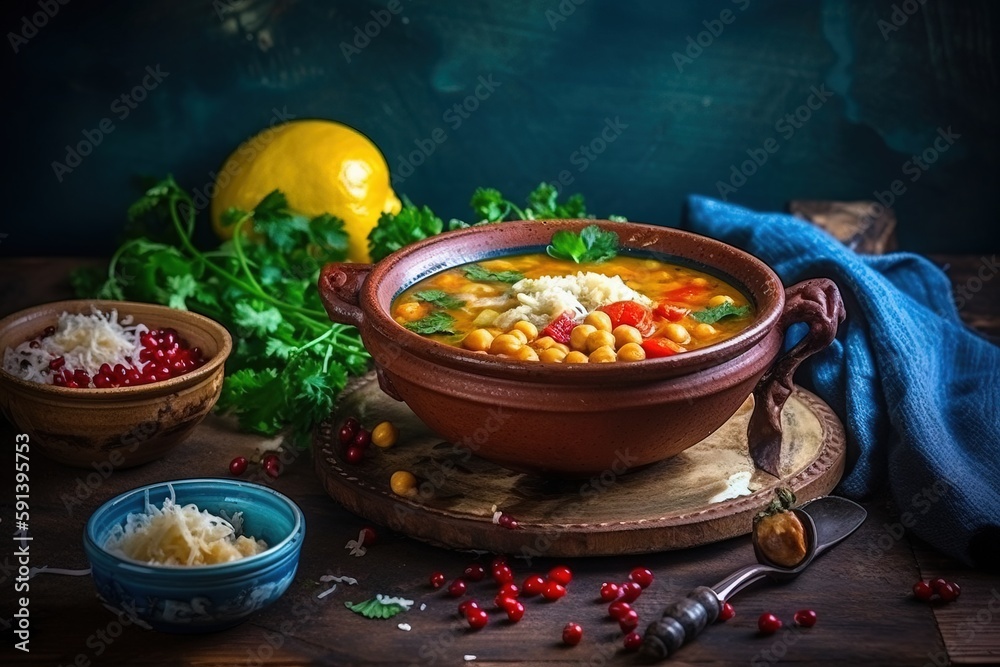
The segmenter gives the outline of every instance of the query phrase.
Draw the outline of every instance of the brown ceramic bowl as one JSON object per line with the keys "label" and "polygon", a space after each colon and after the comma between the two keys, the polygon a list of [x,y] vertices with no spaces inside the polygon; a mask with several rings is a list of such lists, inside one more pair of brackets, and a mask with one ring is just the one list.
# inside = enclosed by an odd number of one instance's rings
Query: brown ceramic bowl
{"label": "brown ceramic bowl", "polygon": [[[586,476],[610,469],[616,472],[669,458],[701,440],[729,419],[771,367],[775,369],[758,389],[757,406],[751,425],[751,454],[762,469],[776,472],[780,438],[780,409],[791,387],[791,375],[800,360],[831,342],[844,311],[835,285],[826,279],[802,282],[786,292],[775,273],[757,258],[719,241],[675,229],[641,224],[586,220],[512,222],[474,227],[435,236],[404,248],[374,265],[330,264],[321,273],[319,290],[332,321],[356,325],[375,363],[383,391],[403,401],[429,426],[450,441],[468,447],[481,457],[514,469],[566,476]],[[618,232],[623,250],[687,264],[720,276],[743,291],[757,307],[753,323],[735,337],[712,346],[669,357],[630,363],[596,364],[547,364],[500,359],[455,348],[414,334],[393,320],[389,313],[393,298],[416,281],[455,265],[506,255],[542,251],[557,229],[578,230],[595,223]],[[806,321],[812,330],[803,343],[776,364],[787,326],[797,321]]]}
{"label": "brown ceramic bowl", "polygon": [[152,304],[93,300],[74,300],[44,304],[15,313],[0,321],[0,353],[35,337],[47,327],[55,324],[61,312],[90,313],[92,305],[104,312],[117,308],[120,317],[128,315],[151,328],[173,327],[190,345],[201,348],[207,361],[202,367],[178,377],[141,386],[100,389],[73,389],[27,381],[0,369],[0,409],[19,431],[29,437],[31,447],[60,462],[78,467],[119,468],[138,465],[161,457],[183,440],[213,407],[221,391],[225,361],[233,347],[231,337],[223,326],[201,315]]}

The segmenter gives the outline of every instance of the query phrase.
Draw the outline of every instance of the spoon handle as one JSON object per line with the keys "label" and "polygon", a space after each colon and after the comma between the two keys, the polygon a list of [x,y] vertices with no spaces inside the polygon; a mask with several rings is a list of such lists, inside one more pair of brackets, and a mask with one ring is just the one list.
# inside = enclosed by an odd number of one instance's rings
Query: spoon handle
{"label": "spoon handle", "polygon": [[671,604],[664,609],[662,617],[648,626],[641,647],[643,658],[660,660],[668,657],[679,649],[684,644],[692,640],[708,625],[718,618],[721,608],[720,598],[713,589],[701,585],[683,598]]}
{"label": "spoon handle", "polygon": [[684,644],[692,640],[708,625],[712,623],[718,618],[723,602],[747,585],[764,577],[773,568],[760,564],[752,564],[739,569],[712,587],[701,586],[695,589],[685,597],[671,604],[665,608],[660,619],[649,625],[646,631],[642,646],[642,654],[648,659],[663,659],[670,656]]}

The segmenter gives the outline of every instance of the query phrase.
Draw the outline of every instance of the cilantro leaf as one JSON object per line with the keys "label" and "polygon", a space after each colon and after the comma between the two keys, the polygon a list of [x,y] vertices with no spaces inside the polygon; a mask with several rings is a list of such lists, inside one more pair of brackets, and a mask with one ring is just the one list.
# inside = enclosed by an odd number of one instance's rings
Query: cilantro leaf
{"label": "cilantro leaf", "polygon": [[447,310],[451,310],[461,308],[465,306],[465,301],[452,296],[441,290],[427,290],[415,293],[414,295],[416,299],[427,302]]}
{"label": "cilantro leaf", "polygon": [[429,314],[419,319],[413,321],[407,322],[404,326],[408,329],[422,335],[428,335],[437,333],[450,334],[454,333],[455,318],[447,313],[440,311],[434,311]]}
{"label": "cilantro leaf", "polygon": [[234,305],[234,321],[237,326],[246,329],[246,333],[250,333],[262,337],[275,332],[283,321],[283,318],[280,311],[273,307],[265,307],[260,302],[250,301],[242,301]]}
{"label": "cilantro leaf", "polygon": [[190,274],[184,274],[182,275],[172,275],[167,277],[167,285],[170,291],[167,304],[169,307],[182,310],[187,310],[186,300],[194,296],[199,290],[198,284],[194,277]]}
{"label": "cilantro leaf", "polygon": [[393,602],[383,602],[374,598],[356,604],[349,601],[345,601],[345,606],[352,611],[370,619],[388,619],[393,617],[402,612],[408,610],[403,605]]}
{"label": "cilantro leaf", "polygon": [[515,206],[505,199],[500,191],[492,188],[477,188],[474,192],[469,204],[475,215],[477,220],[487,222],[498,222],[504,220],[511,212]]}
{"label": "cilantro leaf", "polygon": [[533,219],[557,219],[580,218],[588,217],[583,197],[579,194],[571,195],[564,204],[557,203],[559,192],[555,185],[542,182],[527,197],[529,208],[529,217]]}
{"label": "cilantro leaf", "polygon": [[220,410],[233,409],[242,428],[264,434],[275,434],[284,424],[283,415],[285,404],[282,382],[276,369],[270,368],[259,370],[244,368],[227,375],[224,380],[223,387],[218,403]]}
{"label": "cilantro leaf", "polygon": [[692,312],[690,316],[699,322],[707,324],[712,324],[725,317],[731,316],[742,317],[746,315],[750,312],[750,305],[745,305],[737,308],[733,303],[727,301],[717,306],[709,308],[705,310]]}
{"label": "cilantro leaf", "polygon": [[602,262],[612,258],[617,254],[618,236],[615,232],[603,230],[597,225],[590,225],[577,233],[566,230],[561,230],[554,233],[546,251],[550,256],[559,259],[571,260],[577,263],[586,262]]}
{"label": "cilantro leaf", "polygon": [[462,268],[466,277],[470,280],[478,282],[486,282],[495,281],[513,284],[518,282],[525,277],[520,271],[508,270],[497,272],[493,272],[478,264],[470,264]]}
{"label": "cilantro leaf", "polygon": [[377,261],[409,244],[440,233],[444,230],[444,223],[426,206],[419,208],[412,204],[408,199],[404,199],[404,204],[400,212],[394,215],[386,213],[379,218],[378,222],[368,235],[369,252],[373,261]]}

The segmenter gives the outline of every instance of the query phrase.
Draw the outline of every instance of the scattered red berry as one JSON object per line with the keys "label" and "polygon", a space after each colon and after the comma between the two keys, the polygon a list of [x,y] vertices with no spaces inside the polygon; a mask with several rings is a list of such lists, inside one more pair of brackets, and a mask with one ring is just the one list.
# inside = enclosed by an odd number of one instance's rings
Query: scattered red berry
{"label": "scattered red berry", "polygon": [[718,617],[718,621],[725,622],[731,619],[735,616],[735,609],[730,603],[726,602],[722,606]]}
{"label": "scattered red berry", "polygon": [[571,570],[566,565],[560,565],[552,568],[548,574],[548,579],[564,586],[569,584],[573,577]]}
{"label": "scattered red berry", "polygon": [[506,609],[509,603],[517,600],[508,596],[503,595],[502,593],[498,593],[494,598],[494,606],[499,609]]}
{"label": "scattered red berry", "polygon": [[346,462],[352,464],[358,464],[364,459],[364,449],[361,448],[354,445],[351,445],[346,449],[344,457]]}
{"label": "scattered red berry", "polygon": [[237,456],[230,462],[229,467],[230,473],[235,476],[240,476],[246,471],[248,464],[248,460],[242,456]]}
{"label": "scattered red berry", "polygon": [[361,427],[355,434],[353,440],[353,446],[364,448],[368,446],[371,440],[371,432]]}
{"label": "scattered red berry", "polygon": [[266,461],[263,465],[264,472],[271,478],[277,478],[280,474],[280,469],[281,465],[276,456],[274,459]]}
{"label": "scattered red berry", "polygon": [[470,610],[479,608],[479,603],[475,600],[470,598],[463,601],[458,605],[458,612],[464,616],[468,614]]}
{"label": "scattered red berry", "polygon": [[377,540],[377,533],[373,528],[365,526],[361,531],[361,545],[367,547],[373,545]]}
{"label": "scattered red berry", "polygon": [[638,650],[642,643],[642,637],[638,632],[632,631],[625,635],[623,642],[625,650],[632,651]]}
{"label": "scattered red berry", "polygon": [[914,598],[924,601],[932,600],[935,593],[943,603],[951,602],[957,599],[961,592],[961,588],[958,583],[948,581],[942,578],[936,578],[928,582],[921,580],[914,584],[913,589]]}
{"label": "scattered red berry", "polygon": [[491,569],[494,569],[501,565],[507,565],[507,557],[504,555],[497,555],[492,559],[491,564]]}
{"label": "scattered red berry", "polygon": [[793,617],[794,623],[798,626],[806,628],[811,628],[816,624],[817,618],[816,611],[809,609],[796,611]]}
{"label": "scattered red berry", "polygon": [[466,593],[467,587],[466,582],[461,579],[456,579],[448,586],[447,593],[452,597],[460,597]]}
{"label": "scattered red berry", "polygon": [[342,428],[348,429],[352,434],[352,436],[360,429],[361,425],[360,421],[355,417],[347,417],[344,422]]}
{"label": "scattered red berry", "polygon": [[540,594],[543,592],[546,583],[542,575],[534,574],[528,576],[525,580],[522,587],[523,594],[526,596],[532,596]]}
{"label": "scattered red berry", "polygon": [[513,581],[513,573],[510,567],[505,564],[499,564],[501,565],[494,566],[491,573],[494,580],[500,585]]}
{"label": "scattered red berry", "polygon": [[562,598],[566,593],[566,587],[554,581],[547,581],[541,595],[547,600],[552,601]]}
{"label": "scattered red berry", "polygon": [[583,635],[583,629],[579,624],[571,622],[564,627],[562,634],[562,639],[565,644],[572,646],[579,644]]}
{"label": "scattered red berry", "polygon": [[616,583],[610,582],[605,582],[601,584],[600,593],[600,599],[603,601],[610,602],[616,600],[620,595],[620,588]]}
{"label": "scattered red berry", "polygon": [[758,619],[758,628],[761,634],[770,635],[778,631],[783,625],[782,621],[772,613],[767,612],[762,614]]}
{"label": "scattered red berry", "polygon": [[513,623],[519,622],[522,619],[525,612],[525,608],[523,604],[516,600],[507,599],[509,603],[504,607],[509,621]]}
{"label": "scattered red berry", "polygon": [[639,584],[641,588],[645,589],[651,585],[654,579],[654,575],[648,568],[636,567],[630,572],[629,577],[630,580]]}
{"label": "scattered red berry", "polygon": [[926,601],[931,599],[934,594],[934,590],[930,583],[922,580],[913,585],[913,594],[915,598]]}
{"label": "scattered red berry", "polygon": [[608,613],[611,618],[618,620],[622,617],[628,614],[628,612],[632,609],[630,604],[622,600],[618,600],[611,603],[608,608]]}
{"label": "scattered red berry", "polygon": [[510,515],[505,513],[501,513],[497,520],[498,525],[501,527],[512,530],[516,530],[520,527],[518,521]]}
{"label": "scattered red berry", "polygon": [[350,445],[353,441],[355,434],[356,433],[352,430],[345,424],[338,432],[338,439],[341,445],[346,446]]}
{"label": "scattered red berry", "polygon": [[517,598],[520,593],[520,589],[517,585],[512,582],[508,582],[503,584],[500,588],[498,595],[510,598]]}
{"label": "scattered red berry", "polygon": [[483,565],[474,563],[469,565],[464,569],[463,576],[466,580],[477,582],[482,580],[485,576],[485,569]]}
{"label": "scattered red berry", "polygon": [[955,583],[948,582],[938,588],[938,594],[943,602],[951,602],[959,598],[960,590]]}
{"label": "scattered red berry", "polygon": [[619,626],[623,632],[627,633],[635,629],[638,625],[639,619],[638,614],[634,609],[630,609],[619,618],[618,617]]}
{"label": "scattered red berry", "polygon": [[642,587],[639,583],[632,581],[621,584],[620,588],[621,598],[627,602],[633,602],[638,599],[642,592]]}
{"label": "scattered red berry", "polygon": [[430,575],[429,581],[431,586],[436,589],[442,587],[446,582],[446,577],[443,573],[439,572],[435,572]]}
{"label": "scattered red berry", "polygon": [[481,608],[475,607],[477,608],[471,608],[466,614],[466,619],[471,629],[478,630],[486,626],[489,620],[487,612]]}

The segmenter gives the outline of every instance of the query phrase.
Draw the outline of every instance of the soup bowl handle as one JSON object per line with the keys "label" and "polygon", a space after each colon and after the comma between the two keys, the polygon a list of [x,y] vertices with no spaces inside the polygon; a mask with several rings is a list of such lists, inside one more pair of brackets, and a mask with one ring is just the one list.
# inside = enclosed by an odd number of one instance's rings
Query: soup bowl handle
{"label": "soup bowl handle", "polygon": [[372,264],[338,263],[331,263],[324,266],[319,277],[319,292],[326,311],[333,322],[360,327],[364,319],[363,312],[359,305],[359,296],[363,283],[373,268]]}
{"label": "soup bowl handle", "polygon": [[751,457],[758,468],[779,478],[782,431],[781,412],[785,402],[794,389],[793,374],[803,360],[828,346],[835,338],[839,324],[845,317],[845,308],[838,288],[830,279],[818,278],[800,282],[786,289],[785,307],[776,326],[783,336],[791,325],[800,322],[807,324],[809,329],[804,338],[789,351],[777,359],[761,378],[754,390],[754,408],[748,427],[748,440]]}

